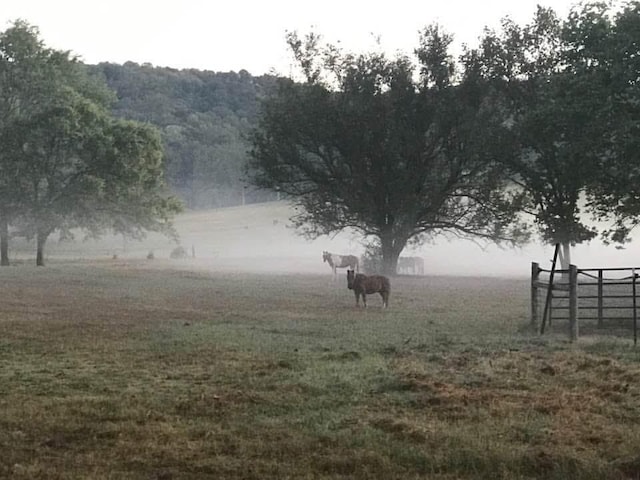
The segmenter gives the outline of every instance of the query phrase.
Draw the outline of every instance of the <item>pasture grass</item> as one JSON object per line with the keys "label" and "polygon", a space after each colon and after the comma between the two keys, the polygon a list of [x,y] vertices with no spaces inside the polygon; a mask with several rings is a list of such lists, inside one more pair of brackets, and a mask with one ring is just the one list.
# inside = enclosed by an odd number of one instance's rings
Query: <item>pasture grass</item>
{"label": "pasture grass", "polygon": [[371,296],[368,310],[358,309],[343,277],[334,283],[329,275],[263,275],[181,270],[161,263],[103,261],[96,263],[52,263],[44,269],[25,265],[0,269],[0,477],[16,479],[286,479],[361,479],[623,479],[640,477],[640,362],[629,336],[592,335],[569,344],[560,321],[542,338],[528,328],[528,285],[525,279],[430,277],[393,279],[389,310],[381,310],[379,296]]}

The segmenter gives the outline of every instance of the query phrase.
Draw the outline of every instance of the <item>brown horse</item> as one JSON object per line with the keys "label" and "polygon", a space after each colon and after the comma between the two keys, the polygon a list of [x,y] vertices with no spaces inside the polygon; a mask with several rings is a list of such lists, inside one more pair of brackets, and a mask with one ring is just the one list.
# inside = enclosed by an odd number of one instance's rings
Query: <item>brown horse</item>
{"label": "brown horse", "polygon": [[337,268],[350,268],[359,271],[359,261],[357,256],[351,255],[340,255],[332,254],[326,251],[323,251],[323,262],[328,262],[332,270],[335,277]]}
{"label": "brown horse", "polygon": [[352,270],[347,270],[347,278],[348,288],[354,291],[356,302],[356,306],[359,306],[359,297],[362,296],[363,304],[366,309],[367,304],[366,301],[366,294],[380,293],[383,303],[383,307],[387,309],[390,292],[390,281],[386,276],[377,275],[367,276],[363,274],[357,274]]}

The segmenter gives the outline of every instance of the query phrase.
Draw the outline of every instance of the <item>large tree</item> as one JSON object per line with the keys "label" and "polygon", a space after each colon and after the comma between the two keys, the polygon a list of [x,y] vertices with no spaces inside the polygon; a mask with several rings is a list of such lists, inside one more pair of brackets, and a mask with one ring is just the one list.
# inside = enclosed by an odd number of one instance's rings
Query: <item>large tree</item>
{"label": "large tree", "polygon": [[496,117],[484,104],[476,83],[457,84],[454,61],[447,51],[453,38],[432,25],[423,32],[417,54],[419,73],[412,59],[404,56],[391,59],[380,53],[347,54],[330,45],[324,45],[314,33],[302,40],[295,34],[288,35],[288,42],[304,74],[304,81],[282,80],[276,94],[264,102],[259,125],[252,137],[253,147],[249,174],[255,185],[279,190],[289,195],[300,208],[293,222],[306,234],[313,237],[350,228],[378,241],[383,259],[383,271],[395,274],[398,257],[409,241],[420,242],[430,236],[448,232],[456,235],[500,241],[515,241],[521,232],[515,218],[520,202],[503,187],[501,172],[494,162],[489,134]]}
{"label": "large tree", "polygon": [[[24,67],[22,60],[44,75],[38,78],[26,77],[24,85],[14,84],[13,102],[18,104],[18,112],[0,125],[0,168],[11,174],[11,182],[0,183],[0,197],[6,214],[2,217],[26,235],[37,239],[36,265],[44,265],[44,247],[47,239],[55,230],[67,236],[76,228],[97,236],[107,229],[128,235],[138,235],[147,230],[157,230],[172,234],[170,219],[181,207],[174,198],[165,194],[162,163],[162,147],[158,132],[146,125],[113,119],[109,112],[109,94],[105,87],[89,76],[83,66],[67,53],[46,50],[37,38],[38,31],[20,23],[15,25],[22,33],[9,46],[14,49],[16,43],[27,42],[41,54],[15,58],[2,65],[6,72],[13,73]],[[21,108],[26,100],[33,101],[35,108]]]}
{"label": "large tree", "polygon": [[24,213],[19,217],[19,225],[23,233],[36,238],[37,249],[36,264],[44,265],[44,249],[47,238],[56,230],[68,238],[76,227],[95,237],[108,230],[128,236],[139,236],[148,229],[173,234],[170,222],[172,215],[179,211],[179,203],[165,193],[162,168],[162,148],[159,133],[149,126],[129,121],[110,119],[106,112],[87,100],[70,92],[56,104],[52,104],[49,109],[18,124],[12,142],[25,167],[19,178]]}
{"label": "large tree", "polygon": [[[500,32],[487,31],[478,49],[467,53],[468,71],[475,71],[491,84],[489,102],[504,119],[500,127],[502,161],[514,182],[528,197],[526,210],[532,214],[544,242],[563,245],[561,260],[565,269],[570,262],[570,246],[591,240],[599,233],[593,220],[614,220],[615,228],[601,232],[615,240],[623,240],[628,230],[629,222],[640,210],[628,188],[628,173],[637,171],[637,154],[631,154],[630,141],[637,134],[638,110],[637,68],[632,72],[631,63],[637,67],[638,43],[637,22],[638,4],[617,16],[627,20],[626,37],[620,31],[609,4],[594,3],[577,6],[565,21],[560,20],[553,10],[539,7],[532,22],[522,27],[506,18]],[[623,212],[631,213],[625,219]]]}

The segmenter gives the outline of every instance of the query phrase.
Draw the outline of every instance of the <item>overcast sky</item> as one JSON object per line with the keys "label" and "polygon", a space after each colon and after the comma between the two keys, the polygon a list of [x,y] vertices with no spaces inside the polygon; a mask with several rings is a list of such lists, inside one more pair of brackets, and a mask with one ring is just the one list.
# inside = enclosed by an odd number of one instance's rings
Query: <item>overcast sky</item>
{"label": "overcast sky", "polygon": [[285,32],[296,30],[302,34],[313,30],[332,43],[339,42],[346,50],[358,52],[372,49],[376,35],[386,51],[411,53],[418,40],[418,31],[432,22],[437,22],[454,35],[457,43],[475,43],[484,26],[497,26],[501,18],[508,14],[519,23],[529,22],[537,4],[552,7],[564,17],[574,0],[399,0],[382,2],[377,0],[328,0],[311,2],[302,0],[178,0],[4,0],[0,9],[0,26],[3,31],[18,17],[38,27],[46,45],[59,49],[70,50],[91,64],[107,61],[121,64],[127,61],[179,68],[192,68],[219,72],[246,70],[255,75],[272,72],[289,75],[291,61],[285,42]]}

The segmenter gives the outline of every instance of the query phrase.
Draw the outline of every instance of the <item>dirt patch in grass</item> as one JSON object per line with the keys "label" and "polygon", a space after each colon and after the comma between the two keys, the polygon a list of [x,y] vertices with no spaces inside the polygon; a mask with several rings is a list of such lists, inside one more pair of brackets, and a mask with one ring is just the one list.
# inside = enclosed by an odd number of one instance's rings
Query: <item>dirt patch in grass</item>
{"label": "dirt patch in grass", "polygon": [[[393,366],[399,377],[398,389],[408,392],[412,400],[401,416],[373,418],[372,425],[398,438],[439,450],[455,441],[457,448],[475,450],[484,444],[497,455],[496,462],[515,465],[514,473],[534,476],[544,471],[549,478],[560,478],[560,474],[580,474],[580,478],[621,478],[633,465],[634,442],[640,439],[640,366],[575,350],[559,352],[521,352],[497,351],[482,355],[463,353],[442,354],[435,362],[433,356],[427,362],[422,355],[405,354],[394,359]],[[622,456],[632,458],[619,469],[612,468],[614,461]],[[462,464],[460,473],[479,467],[472,464]]]}

